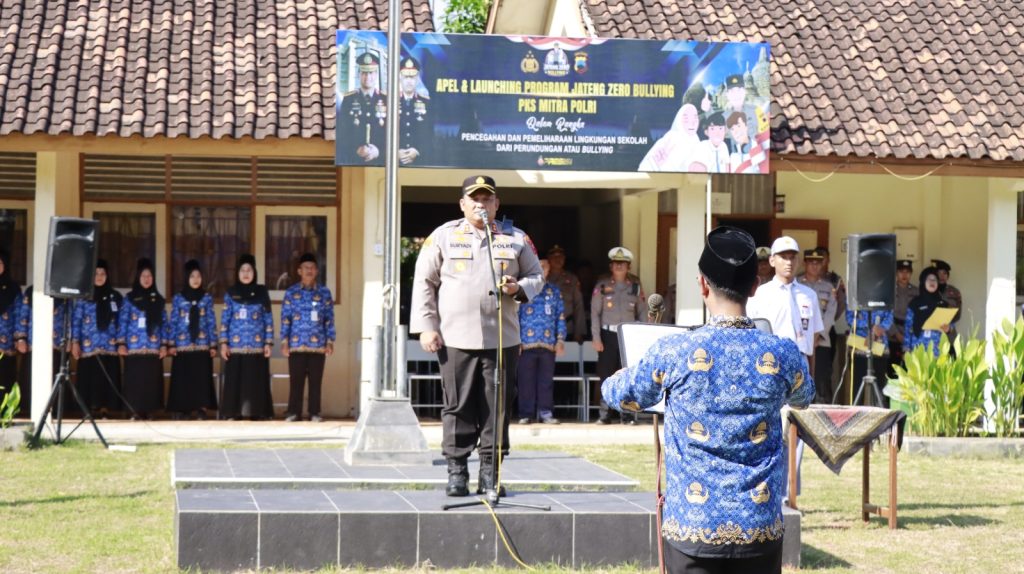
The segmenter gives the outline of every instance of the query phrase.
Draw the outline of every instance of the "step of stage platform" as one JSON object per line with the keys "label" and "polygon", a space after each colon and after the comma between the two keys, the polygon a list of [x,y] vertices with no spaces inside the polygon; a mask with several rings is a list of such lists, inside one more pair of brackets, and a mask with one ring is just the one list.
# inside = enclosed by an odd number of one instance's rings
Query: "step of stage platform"
{"label": "step of stage platform", "polygon": [[[446,568],[498,565],[511,567],[515,565],[486,506],[443,511],[444,504],[469,500],[446,497],[441,487],[446,481],[446,467],[439,455],[431,466],[345,466],[341,449],[185,449],[175,452],[171,477],[175,488],[175,551],[179,568],[206,571],[230,571],[265,568],[316,569],[329,566],[377,568],[423,566]],[[528,565],[557,564],[566,567],[629,565],[647,569],[658,564],[654,492],[635,492],[637,481],[577,457],[554,451],[520,451],[506,457],[501,477],[511,494],[502,501],[551,506],[550,512],[499,505],[495,511],[512,545]],[[784,565],[800,566],[800,514],[785,508]],[[477,478],[476,458],[471,461],[472,478]]]}
{"label": "step of stage platform", "polygon": [[[242,488],[246,489],[277,488],[335,489],[354,488],[443,488],[447,481],[446,463],[438,451],[431,465],[402,466],[390,465],[371,466],[367,465],[352,466],[345,463],[343,449],[280,448],[276,449],[183,449],[175,451],[172,463],[172,484],[177,488]],[[553,451],[515,451],[503,460],[502,483],[516,490],[633,490],[639,485],[637,481],[575,456]],[[470,460],[471,481],[474,485],[478,474],[478,460],[475,455]]]}

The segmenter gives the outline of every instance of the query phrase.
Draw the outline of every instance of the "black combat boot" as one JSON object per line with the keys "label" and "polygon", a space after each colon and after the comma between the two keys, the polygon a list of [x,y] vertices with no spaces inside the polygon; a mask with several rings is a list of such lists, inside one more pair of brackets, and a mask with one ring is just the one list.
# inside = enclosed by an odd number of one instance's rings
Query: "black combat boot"
{"label": "black combat boot", "polygon": [[469,495],[468,480],[469,482],[469,472],[466,458],[447,458],[448,477],[448,481],[446,489],[446,495],[450,497],[463,497]]}
{"label": "black combat boot", "polygon": [[[478,479],[477,494],[484,494],[488,491],[494,490],[494,477],[492,477],[492,459],[489,457],[481,457],[480,462],[480,470]],[[498,496],[504,497],[507,493],[505,488],[502,484],[498,492]]]}

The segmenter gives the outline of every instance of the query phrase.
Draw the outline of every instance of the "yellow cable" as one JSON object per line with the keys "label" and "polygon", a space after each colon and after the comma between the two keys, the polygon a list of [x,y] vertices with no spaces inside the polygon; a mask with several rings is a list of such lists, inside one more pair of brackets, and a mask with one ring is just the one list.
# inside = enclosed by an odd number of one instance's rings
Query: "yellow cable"
{"label": "yellow cable", "polygon": [[[850,374],[850,383],[848,387],[849,395],[849,405],[853,406],[854,393],[853,391],[855,376],[855,349],[851,344],[850,349],[850,360],[849,364],[850,368],[849,370]],[[851,329],[851,333],[853,336],[857,336],[856,328],[857,324],[858,313],[855,310],[853,324]]]}
{"label": "yellow cable", "polygon": [[535,569],[523,562],[516,552],[511,546],[505,534],[504,529],[501,524],[494,509],[485,498],[481,498],[482,503],[487,507],[490,513],[505,547],[514,561],[524,568],[528,571],[535,571]]}

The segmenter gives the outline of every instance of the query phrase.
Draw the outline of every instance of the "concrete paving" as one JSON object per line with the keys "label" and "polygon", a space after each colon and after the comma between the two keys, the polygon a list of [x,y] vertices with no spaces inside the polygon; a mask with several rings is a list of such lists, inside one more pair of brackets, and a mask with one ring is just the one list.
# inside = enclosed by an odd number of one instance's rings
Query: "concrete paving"
{"label": "concrete paving", "polygon": [[[146,443],[200,443],[305,442],[345,444],[351,438],[355,427],[355,420],[327,420],[321,423],[272,421],[146,421],[97,420],[97,426],[109,443],[135,444]],[[558,425],[535,424],[521,425],[514,423],[510,426],[510,440],[513,445],[553,445],[654,444],[652,425],[648,422],[633,426],[617,424],[603,426],[590,423],[565,423]],[[442,430],[440,422],[424,421],[421,426],[428,443],[435,447],[441,443]],[[96,440],[92,427],[86,423],[71,435],[73,439]],[[67,436],[68,431],[78,422],[65,419],[62,436]],[[43,439],[52,438],[51,429],[43,431]]]}

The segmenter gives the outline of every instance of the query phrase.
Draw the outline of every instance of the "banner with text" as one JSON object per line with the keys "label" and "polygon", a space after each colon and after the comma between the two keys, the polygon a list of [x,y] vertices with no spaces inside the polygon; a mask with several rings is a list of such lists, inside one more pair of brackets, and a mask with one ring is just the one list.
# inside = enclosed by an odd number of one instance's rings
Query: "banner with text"
{"label": "banner with text", "polygon": [[[768,173],[770,134],[769,44],[417,33],[403,33],[401,39],[398,158],[402,166],[487,169],[539,169],[597,171]],[[385,32],[341,30],[337,32],[336,164],[347,166],[383,166],[386,140],[388,58]]]}

